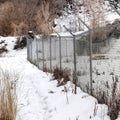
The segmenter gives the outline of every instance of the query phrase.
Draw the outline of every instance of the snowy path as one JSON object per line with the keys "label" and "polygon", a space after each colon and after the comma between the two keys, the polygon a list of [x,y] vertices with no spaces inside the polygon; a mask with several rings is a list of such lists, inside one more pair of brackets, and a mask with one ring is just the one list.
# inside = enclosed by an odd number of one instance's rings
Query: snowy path
{"label": "snowy path", "polygon": [[[47,74],[39,70],[33,65],[28,62],[24,56],[17,57],[19,56],[16,57],[4,57],[0,58],[0,64],[1,68],[5,70],[6,69],[11,75],[12,76],[16,75],[20,78],[17,82],[18,105],[18,111],[17,120],[68,120],[75,120],[73,119],[79,118],[79,120],[101,120],[105,117],[105,120],[109,120],[108,116],[107,115],[107,107],[104,105],[98,105],[96,99],[84,93],[79,89],[78,92],[80,92],[76,95],[75,95],[70,91],[72,91],[72,87],[70,83],[66,86],[68,89],[68,94],[67,92],[69,103],[68,105],[66,98],[66,93],[63,92],[64,88],[63,86],[58,88],[56,86],[56,81],[52,80],[51,82],[50,79],[52,79],[51,74]],[[94,114],[95,104],[96,106],[97,111],[95,115]],[[54,93],[50,93],[51,90]]]}
{"label": "snowy path", "polygon": [[[43,72],[27,61],[26,56],[26,49],[19,50],[17,51],[13,50],[13,39],[15,42],[15,38],[10,37],[6,38],[5,38],[8,45],[8,47],[7,45],[9,51],[4,57],[0,57],[0,66],[4,71],[8,71],[12,79],[13,77],[17,78],[17,82],[16,83],[17,87],[18,107],[17,117],[16,120],[77,120],[78,117],[78,120],[110,120],[108,116],[107,115],[107,106],[105,105],[100,105],[98,104],[96,99],[85,93],[80,90],[80,88],[76,89],[78,90],[78,94],[76,95],[72,93],[73,88],[74,86],[69,81],[65,86],[57,87],[57,82],[56,80],[52,80],[52,76],[49,74]],[[64,91],[64,87],[68,88],[67,89],[67,93],[65,92]]]}
{"label": "snowy path", "polygon": [[[50,118],[50,110],[49,112],[48,107],[46,99],[47,97],[43,95],[41,94],[43,94],[39,89],[39,92],[36,86],[35,87],[35,82],[42,79],[44,81],[46,78],[47,80],[49,79],[46,74],[41,71],[38,71],[36,67],[35,67],[29,63],[28,63],[26,59],[21,56],[22,57],[4,57],[0,58],[0,65],[3,70],[8,71],[11,75],[12,76],[17,75],[19,78],[18,82],[17,80],[18,87],[17,92],[18,90],[18,105],[19,103],[18,111],[20,108],[18,119],[21,119],[21,116],[23,120],[28,120],[29,117],[32,120],[50,120],[47,118]],[[39,86],[39,84],[41,83],[37,83],[38,88]]]}

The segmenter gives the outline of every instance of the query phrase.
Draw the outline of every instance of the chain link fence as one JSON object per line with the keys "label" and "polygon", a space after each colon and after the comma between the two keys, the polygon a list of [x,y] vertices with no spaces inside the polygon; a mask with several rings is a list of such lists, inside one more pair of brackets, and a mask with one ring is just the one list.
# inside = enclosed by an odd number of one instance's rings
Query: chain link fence
{"label": "chain link fence", "polygon": [[55,68],[59,68],[61,70],[65,70],[69,71],[71,78],[72,78],[74,72],[77,76],[77,85],[78,85],[86,90],[89,91],[90,81],[90,65],[89,46],[89,39],[86,39],[85,41],[85,37],[88,33],[86,32],[84,33],[79,33],[73,36],[70,34],[59,34],[49,35],[49,36],[45,38],[38,36],[40,37],[36,37],[32,38],[29,36],[28,35],[27,44],[27,56],[29,61],[35,65],[40,69],[44,69],[46,68],[51,70],[52,72]]}
{"label": "chain link fence", "polygon": [[[109,55],[109,52],[112,48],[113,44],[115,43],[112,37],[119,37],[120,30],[119,27],[119,23],[113,25],[109,25],[105,27],[97,28],[93,30],[88,31],[81,33],[74,33],[74,34],[68,31],[70,33],[66,34],[60,34],[58,33],[50,35],[45,38],[38,36],[31,38],[29,35],[27,41],[27,46],[28,60],[35,65],[40,69],[45,70],[43,69],[48,69],[52,72],[55,68],[59,68],[61,70],[65,70],[69,71],[71,77],[73,80],[74,72],[77,77],[76,84],[82,88],[85,92],[92,93],[93,90],[98,89],[98,86],[97,88],[95,87],[99,85],[99,89],[107,91],[106,87],[109,82],[108,78],[111,76],[106,74],[109,70],[105,71],[104,64],[106,64],[109,60],[113,61],[112,57],[108,58],[108,56],[111,56],[111,52]],[[114,73],[113,69],[109,74],[110,74]],[[91,44],[92,44],[92,51],[90,50]],[[91,38],[92,39],[92,43],[91,43],[90,39]],[[106,76],[106,81],[101,79],[105,79]],[[109,84],[109,87],[113,85]],[[99,72],[99,71],[103,71],[104,72]],[[104,76],[104,78],[102,77],[100,76]],[[90,34],[91,32],[92,36]],[[100,64],[101,66],[98,65]],[[91,55],[92,52],[92,56]]]}

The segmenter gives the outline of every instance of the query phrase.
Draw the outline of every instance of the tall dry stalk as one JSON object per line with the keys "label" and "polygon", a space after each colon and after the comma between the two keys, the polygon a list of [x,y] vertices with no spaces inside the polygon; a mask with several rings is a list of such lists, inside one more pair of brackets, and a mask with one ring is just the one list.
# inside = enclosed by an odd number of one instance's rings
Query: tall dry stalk
{"label": "tall dry stalk", "polygon": [[50,2],[48,1],[44,1],[41,5],[41,6],[37,12],[36,19],[35,17],[37,25],[37,29],[39,32],[45,36],[51,33],[52,31],[52,27],[54,18],[51,13],[50,6]]}
{"label": "tall dry stalk", "polygon": [[4,72],[2,72],[3,77],[1,78],[0,83],[0,120],[15,120],[16,118],[17,105],[16,98],[16,90],[15,88],[11,89],[10,81],[10,77],[8,73]]}
{"label": "tall dry stalk", "polygon": [[100,27],[98,26],[104,25],[105,20],[104,16],[105,18],[104,12],[105,14],[105,10],[103,6],[104,1],[102,0],[83,0],[84,2],[84,9],[85,13],[88,18],[90,23],[90,27],[93,28]]}

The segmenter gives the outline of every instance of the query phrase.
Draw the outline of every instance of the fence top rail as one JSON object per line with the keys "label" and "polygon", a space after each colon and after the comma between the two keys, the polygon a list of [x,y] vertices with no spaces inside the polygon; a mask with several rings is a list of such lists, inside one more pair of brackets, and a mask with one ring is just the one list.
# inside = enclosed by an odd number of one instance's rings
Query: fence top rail
{"label": "fence top rail", "polygon": [[[47,39],[46,40],[50,38],[54,39],[58,39],[61,38],[61,40],[67,39],[70,40],[74,37],[68,32],[64,33],[53,33],[48,36],[46,36],[48,37],[43,39]],[[96,29],[91,29],[91,30],[93,33],[101,30],[107,30],[117,28],[119,27],[120,29],[120,21],[119,23],[111,24],[101,27],[95,28]],[[80,41],[80,38],[88,36],[90,34],[90,30],[85,31],[83,32],[84,31],[80,31],[73,33],[76,38],[77,41],[79,39]],[[37,39],[42,40],[42,35],[40,35],[38,36],[37,34]]]}
{"label": "fence top rail", "polygon": [[[109,24],[105,26],[98,27],[96,28],[90,30],[94,32],[101,30],[107,30],[111,28],[120,27],[120,21],[119,23]],[[72,33],[76,36],[79,36],[84,35],[89,33],[89,30],[85,30],[87,31],[82,31],[74,32]],[[60,33],[58,34],[62,37],[68,37],[73,36],[68,32],[64,33]],[[53,36],[54,37],[59,36],[55,33],[50,34],[51,38]]]}

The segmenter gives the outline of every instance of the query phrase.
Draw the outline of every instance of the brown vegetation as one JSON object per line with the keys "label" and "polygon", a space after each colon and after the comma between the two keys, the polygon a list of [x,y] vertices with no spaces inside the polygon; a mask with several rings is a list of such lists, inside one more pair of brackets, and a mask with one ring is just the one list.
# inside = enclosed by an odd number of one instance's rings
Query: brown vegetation
{"label": "brown vegetation", "polygon": [[0,48],[0,55],[5,52],[9,52],[8,51],[5,46],[1,47]]}
{"label": "brown vegetation", "polygon": [[4,73],[3,71],[3,77],[0,82],[0,120],[15,120],[16,118],[17,107],[16,100],[16,95],[15,88],[13,89],[11,89],[10,82],[10,78],[8,73]]}
{"label": "brown vegetation", "polygon": [[68,82],[66,81],[70,81],[70,71],[66,69],[62,70],[58,69],[60,68],[55,68],[53,71],[53,73],[54,79],[58,81],[57,87],[58,86],[64,85]]}
{"label": "brown vegetation", "polygon": [[27,40],[25,36],[21,36],[23,37],[18,37],[14,47],[14,49],[24,49],[22,48],[26,47],[27,43]]}
{"label": "brown vegetation", "polygon": [[103,6],[104,0],[84,0],[84,4],[83,2],[84,6],[84,10],[88,18],[90,23],[90,27],[93,28],[99,27],[104,25],[105,20],[104,16],[105,18],[104,14],[105,10],[104,12],[104,7]]}
{"label": "brown vegetation", "polygon": [[107,89],[103,91],[103,90],[98,88],[98,90],[94,90],[93,95],[98,101],[98,103],[103,104],[109,105],[108,106],[108,115],[109,115],[111,120],[116,120],[118,117],[120,110],[120,93],[118,89],[117,90],[118,86],[118,83],[119,85],[118,80],[118,76],[114,76],[116,77],[113,77],[113,81],[111,93],[106,92],[109,91]]}
{"label": "brown vegetation", "polygon": [[12,0],[10,1],[8,3],[8,1],[1,3],[0,4],[0,34],[4,36],[11,35],[15,35],[13,36],[24,34],[28,31],[31,30],[38,33],[45,35],[46,35],[52,32],[52,28],[54,19],[58,14],[59,16],[62,8],[63,10],[64,5],[67,4],[66,0],[63,3],[62,0]]}

